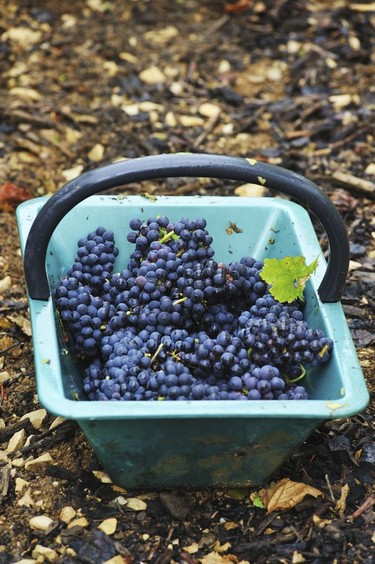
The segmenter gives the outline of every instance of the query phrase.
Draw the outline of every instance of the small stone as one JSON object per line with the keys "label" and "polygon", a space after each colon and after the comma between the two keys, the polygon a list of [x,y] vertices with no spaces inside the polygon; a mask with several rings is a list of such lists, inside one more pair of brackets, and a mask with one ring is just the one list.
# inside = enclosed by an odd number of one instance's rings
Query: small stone
{"label": "small stone", "polygon": [[184,115],[180,115],[179,118],[180,122],[183,127],[193,127],[200,126],[204,124],[204,120],[201,118],[197,116]]}
{"label": "small stone", "polygon": [[26,439],[26,433],[24,429],[21,429],[21,430],[15,433],[11,438],[8,444],[6,451],[8,453],[12,453],[17,451],[25,445]]}
{"label": "small stone", "polygon": [[218,71],[221,74],[229,72],[231,70],[231,66],[230,62],[224,59],[219,62]]}
{"label": "small stone", "polygon": [[0,372],[0,383],[3,385],[11,381],[11,377],[9,373],[7,371],[4,371]]}
{"label": "small stone", "polygon": [[103,471],[98,470],[94,470],[93,473],[95,477],[103,483],[108,483],[106,484],[112,483],[112,481],[108,474]]}
{"label": "small stone", "polygon": [[32,553],[32,557],[36,559],[40,558],[39,557],[43,559],[42,561],[53,562],[55,562],[58,557],[58,553],[52,549],[38,544],[39,545],[36,545]]}
{"label": "small stone", "polygon": [[10,289],[12,284],[11,278],[8,274],[7,276],[0,280],[0,294],[1,294]]}
{"label": "small stone", "polygon": [[40,429],[47,416],[47,414],[46,410],[41,408],[41,409],[36,410],[25,414],[21,417],[21,421],[27,419],[29,419],[34,429]]}
{"label": "small stone", "polygon": [[122,556],[118,555],[117,555],[112,558],[108,560],[107,560],[102,564],[124,564],[124,559]]}
{"label": "small stone", "polygon": [[153,65],[144,70],[139,74],[139,78],[144,82],[147,84],[152,85],[160,83],[164,83],[166,80],[166,78],[164,74],[157,66]]}
{"label": "small stone", "polygon": [[63,170],[62,172],[62,176],[63,176],[66,182],[68,182],[78,177],[82,172],[84,167],[82,165],[78,165],[71,168]]}
{"label": "small stone", "polygon": [[147,506],[147,504],[142,500],[138,498],[127,498],[126,508],[131,509],[135,511],[142,511],[146,510]]}
{"label": "small stone", "polygon": [[8,455],[7,457],[8,453],[6,451],[0,450],[0,462],[9,462]]}
{"label": "small stone", "polygon": [[177,126],[177,121],[175,116],[173,112],[171,111],[169,111],[165,116],[165,125],[166,125],[173,128]]}
{"label": "small stone", "polygon": [[368,165],[364,171],[366,173],[364,174],[375,175],[375,162],[369,164]]}
{"label": "small stone", "polygon": [[62,424],[66,419],[60,416],[59,416],[54,419],[49,428],[49,430],[53,429]]}
{"label": "small stone", "polygon": [[67,524],[72,521],[72,519],[76,516],[76,512],[74,508],[70,506],[66,506],[61,509],[59,516],[59,519],[63,522]]}
{"label": "small stone", "polygon": [[17,505],[21,507],[31,507],[34,505],[34,501],[31,496],[31,490],[29,487],[27,490],[21,498],[17,501]]}
{"label": "small stone", "polygon": [[238,187],[235,188],[234,192],[237,196],[244,197],[261,197],[264,195],[265,189],[263,186],[249,183],[238,186]]}
{"label": "small stone", "polygon": [[169,89],[173,95],[174,94],[176,96],[180,96],[183,92],[184,89],[182,83],[177,81],[174,81],[171,85]]}
{"label": "small stone", "polygon": [[165,492],[165,493],[160,494],[160,500],[163,505],[168,512],[175,518],[182,520],[186,518],[189,514],[191,510],[191,506],[190,501],[186,498],[182,496],[169,493]]}
{"label": "small stone", "polygon": [[9,94],[18,98],[29,101],[40,101],[42,97],[38,91],[34,89],[30,88],[20,87],[14,87],[9,90]]}
{"label": "small stone", "polygon": [[105,149],[103,145],[99,143],[96,143],[89,152],[88,154],[88,158],[92,161],[97,162],[102,160],[104,155],[104,151]]}
{"label": "small stone", "polygon": [[221,108],[217,105],[212,103],[206,102],[202,104],[201,104],[199,108],[199,112],[202,116],[209,117],[214,117],[220,113],[221,112]]}
{"label": "small stone", "polygon": [[45,532],[50,531],[53,527],[55,523],[51,518],[46,515],[40,515],[32,517],[29,521],[29,524],[32,529],[36,530],[45,531]]}
{"label": "small stone", "polygon": [[73,527],[81,527],[83,528],[88,526],[89,524],[88,520],[84,517],[83,517],[72,520],[68,525],[67,528],[69,529]]}
{"label": "small stone", "polygon": [[35,459],[30,460],[25,463],[25,468],[26,470],[30,469],[34,469],[35,467],[40,466],[54,462],[53,461],[52,456],[48,453],[44,453],[44,454]]}
{"label": "small stone", "polygon": [[117,526],[117,519],[115,518],[108,518],[101,522],[98,527],[99,529],[108,535],[112,535],[116,530]]}
{"label": "small stone", "polygon": [[21,457],[20,458],[16,458],[11,461],[11,465],[16,468],[23,468],[25,464],[25,460]]}
{"label": "small stone", "polygon": [[16,493],[21,493],[25,488],[25,487],[29,485],[29,484],[30,483],[22,478],[17,477],[16,479],[15,490]]}

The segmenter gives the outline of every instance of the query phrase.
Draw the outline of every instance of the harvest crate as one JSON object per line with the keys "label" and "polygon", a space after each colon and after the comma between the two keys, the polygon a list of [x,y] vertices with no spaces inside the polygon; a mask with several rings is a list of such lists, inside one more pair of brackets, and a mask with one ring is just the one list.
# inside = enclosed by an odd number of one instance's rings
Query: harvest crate
{"label": "harvest crate", "polygon": [[[39,401],[49,412],[77,421],[101,462],[115,483],[127,488],[155,488],[257,485],[266,480],[317,425],[328,419],[346,417],[358,413],[366,407],[369,397],[341,305],[339,301],[347,273],[349,256],[346,232],[336,208],[318,187],[300,176],[280,168],[251,160],[213,155],[194,155],[185,154],[147,157],[117,163],[91,171],[72,181],[50,198],[37,198],[19,205],[17,216],[29,298]],[[120,253],[116,263],[118,270],[125,267],[131,250],[126,238],[128,223],[132,217],[147,218],[159,214],[167,215],[172,221],[183,217],[205,217],[207,228],[214,239],[215,259],[227,262],[251,255],[262,261],[265,257],[304,256],[308,264],[319,256],[319,268],[306,285],[304,317],[312,327],[321,329],[335,342],[330,362],[310,370],[304,382],[312,398],[307,400],[229,401],[100,402],[85,400],[82,391],[83,365],[65,348],[51,293],[74,260],[77,240],[100,225],[114,231]],[[94,195],[102,191],[129,183],[171,176],[215,177],[262,184],[291,196],[304,206],[281,199],[268,198],[204,197],[158,197],[154,200],[140,196]],[[308,207],[321,222],[327,234],[330,250],[328,266],[323,256],[309,216],[303,207]],[[229,223],[237,225],[238,229],[228,231]]]}

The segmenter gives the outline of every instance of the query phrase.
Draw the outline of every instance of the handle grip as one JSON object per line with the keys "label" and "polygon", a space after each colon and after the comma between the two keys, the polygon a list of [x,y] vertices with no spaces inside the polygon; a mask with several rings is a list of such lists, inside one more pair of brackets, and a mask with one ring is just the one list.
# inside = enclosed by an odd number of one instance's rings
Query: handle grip
{"label": "handle grip", "polygon": [[300,175],[280,167],[249,159],[211,154],[196,154],[186,153],[148,156],[115,163],[92,170],[71,181],[50,197],[38,214],[30,229],[25,248],[24,259],[24,268],[27,288],[30,298],[47,301],[50,295],[45,263],[48,244],[56,227],[63,217],[77,204],[88,197],[103,191],[130,183],[169,177],[203,177],[218,178],[265,185],[269,189],[277,191],[292,197],[300,204],[311,211],[321,223],[327,235],[330,250],[327,268],[318,292],[322,302],[336,302],[340,300],[344,288],[349,266],[349,243],[344,223],[338,211],[326,194],[313,183]]}

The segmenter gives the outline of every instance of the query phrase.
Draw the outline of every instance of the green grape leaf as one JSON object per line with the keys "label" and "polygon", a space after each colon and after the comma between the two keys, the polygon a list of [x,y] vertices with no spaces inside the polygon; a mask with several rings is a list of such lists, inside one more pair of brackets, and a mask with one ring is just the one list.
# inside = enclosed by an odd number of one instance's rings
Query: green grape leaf
{"label": "green grape leaf", "polygon": [[263,268],[260,274],[261,278],[270,286],[270,292],[275,299],[280,302],[285,302],[289,303],[298,298],[303,300],[303,293],[306,282],[312,273],[314,273],[318,265],[318,259],[315,259],[310,265],[306,265],[305,258],[302,256],[291,257],[287,256],[282,259],[265,259]]}
{"label": "green grape leaf", "polygon": [[256,495],[252,500],[254,506],[260,508],[264,509],[265,507],[265,505],[261,498],[260,499],[259,495]]}

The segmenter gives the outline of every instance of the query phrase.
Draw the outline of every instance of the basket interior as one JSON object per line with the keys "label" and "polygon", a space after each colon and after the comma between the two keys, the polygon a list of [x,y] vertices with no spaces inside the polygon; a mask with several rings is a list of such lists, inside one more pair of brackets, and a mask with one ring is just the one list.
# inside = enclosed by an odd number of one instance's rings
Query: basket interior
{"label": "basket interior", "polygon": [[[55,288],[59,281],[74,260],[77,247],[77,240],[101,225],[114,231],[119,252],[114,271],[120,271],[126,267],[133,245],[127,242],[126,236],[129,230],[129,220],[135,216],[145,220],[162,214],[168,216],[171,221],[186,217],[192,218],[203,217],[207,220],[207,228],[214,240],[215,259],[225,262],[237,260],[244,256],[252,256],[260,260],[266,258],[303,255],[309,263],[319,255],[319,266],[316,274],[306,286],[306,303],[304,311],[305,318],[312,327],[321,329],[336,341],[327,313],[317,297],[317,287],[325,268],[325,261],[308,215],[301,207],[283,200],[196,197],[192,198],[158,198],[155,203],[141,197],[129,197],[95,196],[78,205],[63,219],[56,229],[50,242],[47,259],[47,267],[51,288]],[[342,399],[344,387],[341,373],[339,353],[337,346],[329,363],[309,371],[303,383],[308,389],[312,399]],[[70,354],[61,354],[61,371],[65,398],[84,400],[81,384],[84,365]],[[60,349],[65,353],[70,351],[62,337],[61,328],[56,318],[56,328]],[[337,304],[329,304],[330,311],[329,316],[340,314],[341,306]]]}

